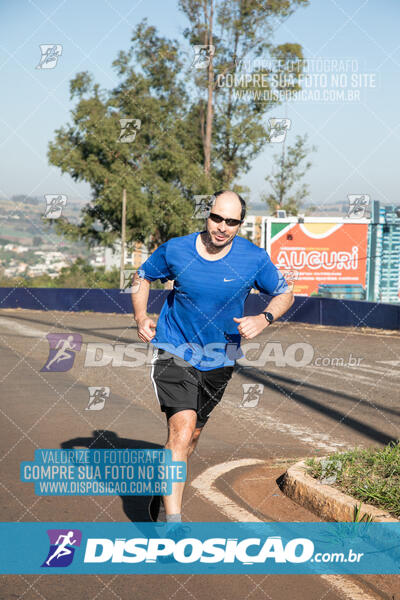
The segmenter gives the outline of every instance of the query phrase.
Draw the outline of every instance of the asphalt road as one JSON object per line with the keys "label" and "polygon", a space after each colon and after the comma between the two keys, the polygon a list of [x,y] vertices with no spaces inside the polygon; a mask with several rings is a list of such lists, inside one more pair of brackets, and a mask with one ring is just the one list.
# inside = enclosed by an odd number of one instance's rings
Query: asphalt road
{"label": "asphalt road", "polygon": [[[260,345],[246,350],[247,364],[241,359],[221,403],[215,410],[192,457],[183,509],[184,521],[219,521],[236,520],[241,508],[266,520],[310,521],[318,519],[279,494],[274,482],[286,463],[299,457],[323,455],[333,450],[361,446],[380,446],[400,437],[400,408],[398,402],[398,387],[400,375],[400,337],[397,333],[276,323],[255,340]],[[149,376],[151,351],[136,348],[135,360],[131,344],[138,342],[136,328],[130,316],[17,310],[1,310],[0,314],[2,455],[1,520],[7,521],[138,521],[146,519],[146,497],[35,497],[33,484],[19,482],[19,462],[32,459],[36,448],[81,447],[161,447],[166,441],[165,417],[160,411]],[[108,576],[25,576],[3,576],[0,580],[0,598],[82,599],[149,598],[202,600],[209,597],[234,600],[254,599],[331,600],[338,598],[377,598],[400,599],[400,576],[328,577],[308,576],[204,576],[200,575]],[[49,344],[45,336],[50,333],[80,334],[82,342],[71,369],[65,372],[41,372],[48,356]],[[256,487],[250,504],[239,496],[241,483],[255,460],[263,461],[263,477],[274,474],[265,488]],[[101,410],[88,410],[90,386],[107,386],[111,391]],[[205,473],[219,472],[215,483],[223,496],[208,494],[195,485]],[[262,478],[252,471],[252,481]]]}

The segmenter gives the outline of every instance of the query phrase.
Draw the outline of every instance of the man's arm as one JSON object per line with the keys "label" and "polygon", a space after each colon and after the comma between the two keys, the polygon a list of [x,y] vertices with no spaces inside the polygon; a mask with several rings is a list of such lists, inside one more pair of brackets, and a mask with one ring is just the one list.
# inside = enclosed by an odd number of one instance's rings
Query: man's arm
{"label": "man's arm", "polygon": [[138,337],[145,342],[149,342],[154,338],[155,334],[156,323],[147,315],[147,308],[150,286],[150,281],[144,278],[140,278],[138,272],[135,272],[134,283],[139,288],[131,295],[133,307],[134,317],[138,327]]}
{"label": "man's arm", "polygon": [[259,315],[239,318],[234,318],[235,322],[239,323],[238,328],[240,335],[246,339],[252,339],[261,333],[269,324],[264,313],[269,312],[273,315],[274,321],[287,312],[294,302],[294,295],[292,291],[289,291],[273,297],[263,312]]}
{"label": "man's arm", "polygon": [[269,312],[274,316],[274,321],[284,315],[294,303],[294,295],[292,291],[289,291],[273,297],[263,312],[260,316],[266,321],[264,314],[265,312]]}

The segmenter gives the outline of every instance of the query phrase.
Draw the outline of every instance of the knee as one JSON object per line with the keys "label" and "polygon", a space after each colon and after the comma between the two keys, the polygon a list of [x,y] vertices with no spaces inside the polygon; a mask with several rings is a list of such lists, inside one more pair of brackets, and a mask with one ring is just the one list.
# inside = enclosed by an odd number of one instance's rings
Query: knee
{"label": "knee", "polygon": [[193,429],[189,426],[184,426],[177,428],[173,426],[169,428],[169,434],[168,438],[167,447],[173,449],[183,451],[188,451],[191,445],[192,441],[193,433]]}

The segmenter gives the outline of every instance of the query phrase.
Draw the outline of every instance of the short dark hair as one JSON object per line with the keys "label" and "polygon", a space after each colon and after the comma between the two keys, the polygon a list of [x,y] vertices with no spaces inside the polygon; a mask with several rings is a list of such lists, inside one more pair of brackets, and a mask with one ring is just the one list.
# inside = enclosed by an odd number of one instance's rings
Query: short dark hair
{"label": "short dark hair", "polygon": [[[241,211],[240,220],[244,220],[246,212],[246,203],[242,197],[236,192],[232,192],[236,194],[241,204]],[[215,199],[219,196],[231,190],[222,190],[215,192],[213,195],[214,199]]]}

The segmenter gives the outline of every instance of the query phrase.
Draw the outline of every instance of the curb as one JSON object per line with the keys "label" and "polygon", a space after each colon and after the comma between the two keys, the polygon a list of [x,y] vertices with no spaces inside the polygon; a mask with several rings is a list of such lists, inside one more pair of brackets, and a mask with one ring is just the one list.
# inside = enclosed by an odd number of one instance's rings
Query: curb
{"label": "curb", "polygon": [[[305,459],[290,467],[283,476],[280,488],[286,495],[297,503],[313,512],[325,520],[329,521],[344,522],[352,522],[353,518],[354,506],[359,504],[359,501],[329,485],[323,484],[309,475],[306,471]],[[361,511],[371,516],[374,522],[400,522],[400,521],[389,513],[370,504],[362,503]]]}

